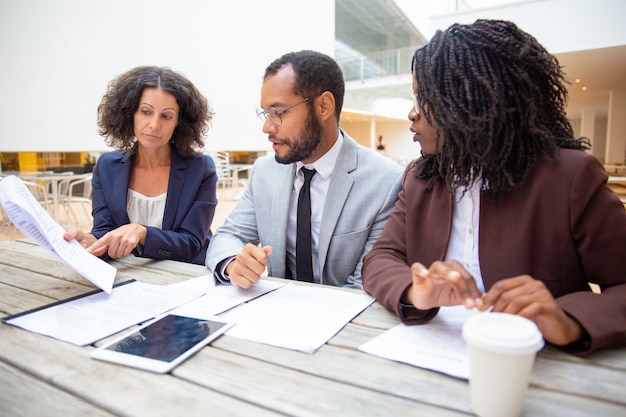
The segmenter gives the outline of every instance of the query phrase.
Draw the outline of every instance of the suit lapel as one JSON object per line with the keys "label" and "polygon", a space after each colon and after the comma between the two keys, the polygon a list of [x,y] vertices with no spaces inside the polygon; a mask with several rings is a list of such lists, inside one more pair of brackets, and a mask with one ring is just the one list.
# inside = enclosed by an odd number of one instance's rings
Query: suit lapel
{"label": "suit lapel", "polygon": [[186,170],[187,166],[185,159],[180,156],[174,149],[172,152],[172,161],[170,171],[167,195],[162,227],[164,229],[172,229],[182,195],[184,191],[185,181],[187,174]]}
{"label": "suit lapel", "polygon": [[328,193],[325,204],[322,221],[320,229],[318,260],[323,272],[331,237],[336,227],[340,215],[344,208],[344,203],[347,199],[350,191],[353,187],[354,181],[350,174],[357,166],[357,143],[342,130],[343,142],[341,150],[338,156],[329,186]]}
{"label": "suit lapel", "polygon": [[118,213],[122,216],[121,223],[125,224],[130,223],[126,209],[128,190],[131,172],[133,164],[133,158],[126,153],[122,153],[119,161],[118,162],[119,165],[113,174],[113,182],[115,186],[113,190],[113,198],[110,202],[111,206],[110,209],[111,213]]}
{"label": "suit lapel", "polygon": [[[273,190],[272,201],[272,209],[271,213],[267,213],[267,219],[262,219],[271,223],[272,236],[271,240],[274,254],[285,254],[280,257],[274,256],[270,256],[270,267],[268,272],[272,275],[282,277],[286,276],[286,256],[287,228],[288,222],[290,201],[295,175],[295,164],[285,165],[277,164],[277,169],[273,178],[267,179],[273,183],[270,189]],[[258,191],[263,192],[263,190]]]}

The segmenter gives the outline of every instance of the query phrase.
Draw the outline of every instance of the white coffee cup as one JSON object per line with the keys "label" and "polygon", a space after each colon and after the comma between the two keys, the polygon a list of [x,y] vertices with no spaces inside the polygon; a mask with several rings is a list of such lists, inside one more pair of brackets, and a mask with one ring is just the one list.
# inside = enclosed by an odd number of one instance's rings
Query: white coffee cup
{"label": "white coffee cup", "polygon": [[523,317],[504,313],[482,313],[471,317],[463,326],[463,335],[468,347],[470,370],[470,396],[473,411],[482,417],[493,417],[521,416],[530,375],[536,354],[544,345],[542,334],[533,322]]}

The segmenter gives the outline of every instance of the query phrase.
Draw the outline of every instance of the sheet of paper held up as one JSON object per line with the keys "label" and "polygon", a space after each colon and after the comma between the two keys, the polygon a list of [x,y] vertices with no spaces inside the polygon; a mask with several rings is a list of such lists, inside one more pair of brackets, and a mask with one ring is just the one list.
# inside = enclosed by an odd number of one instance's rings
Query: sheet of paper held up
{"label": "sheet of paper held up", "polygon": [[188,302],[202,295],[202,291],[138,282],[137,281],[115,287],[111,295],[101,292],[44,308],[3,320],[8,324],[74,344],[84,346],[114,334],[136,324],[143,322]]}
{"label": "sheet of paper held up", "polygon": [[8,176],[0,181],[0,201],[4,210],[16,227],[33,241],[52,252],[66,264],[91,282],[106,292],[111,293],[117,269],[89,253],[75,240],[68,242],[63,239],[64,230],[41,206],[20,179],[14,176]]}
{"label": "sheet of paper held up", "polygon": [[308,353],[313,353],[344,327],[348,322],[371,304],[374,300],[371,296],[360,292],[345,291],[317,286],[304,286],[289,284],[243,305],[220,316],[225,319],[238,323],[225,334],[230,336]]}
{"label": "sheet of paper held up", "polygon": [[462,337],[462,326],[469,317],[475,314],[487,314],[480,313],[476,310],[468,310],[463,306],[441,307],[436,317],[426,324],[409,326],[401,324],[394,327],[368,342],[360,346],[358,350],[380,357],[443,373],[466,380],[469,378],[469,362],[465,343]]}
{"label": "sheet of paper held up", "polygon": [[212,274],[202,276],[171,285],[176,287],[200,290],[206,294],[170,312],[176,314],[189,315],[201,317],[218,315],[238,305],[250,300],[261,296],[285,285],[286,284],[268,280],[262,279],[250,288],[246,289],[230,285],[215,285],[215,279]]}

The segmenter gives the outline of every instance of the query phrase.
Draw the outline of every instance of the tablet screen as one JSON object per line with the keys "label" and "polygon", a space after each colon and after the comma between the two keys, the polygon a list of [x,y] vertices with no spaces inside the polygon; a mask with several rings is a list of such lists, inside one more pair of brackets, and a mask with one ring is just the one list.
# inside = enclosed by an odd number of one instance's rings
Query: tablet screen
{"label": "tablet screen", "polygon": [[121,340],[105,348],[105,349],[160,361],[171,362],[223,327],[226,323],[174,315],[167,315],[147,326],[140,329]]}

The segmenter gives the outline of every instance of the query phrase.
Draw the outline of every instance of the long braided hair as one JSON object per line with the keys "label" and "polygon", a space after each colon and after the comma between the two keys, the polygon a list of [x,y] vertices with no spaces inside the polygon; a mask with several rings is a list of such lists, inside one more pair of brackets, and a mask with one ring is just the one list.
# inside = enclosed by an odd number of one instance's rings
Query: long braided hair
{"label": "long braided hair", "polygon": [[424,155],[414,163],[417,177],[433,180],[443,179],[452,192],[458,187],[469,188],[479,177],[497,203],[506,193],[521,185],[530,175],[537,160],[543,156],[555,159],[560,148],[589,149],[589,140],[584,138],[575,139],[565,111],[567,92],[563,73],[556,58],[550,54],[530,35],[524,32],[511,22],[495,20],[479,20],[469,25],[454,24],[444,31],[438,31],[429,43],[415,52],[412,63],[412,71],[417,83],[417,92],[422,115],[430,125],[437,125],[441,151],[435,154]]}

